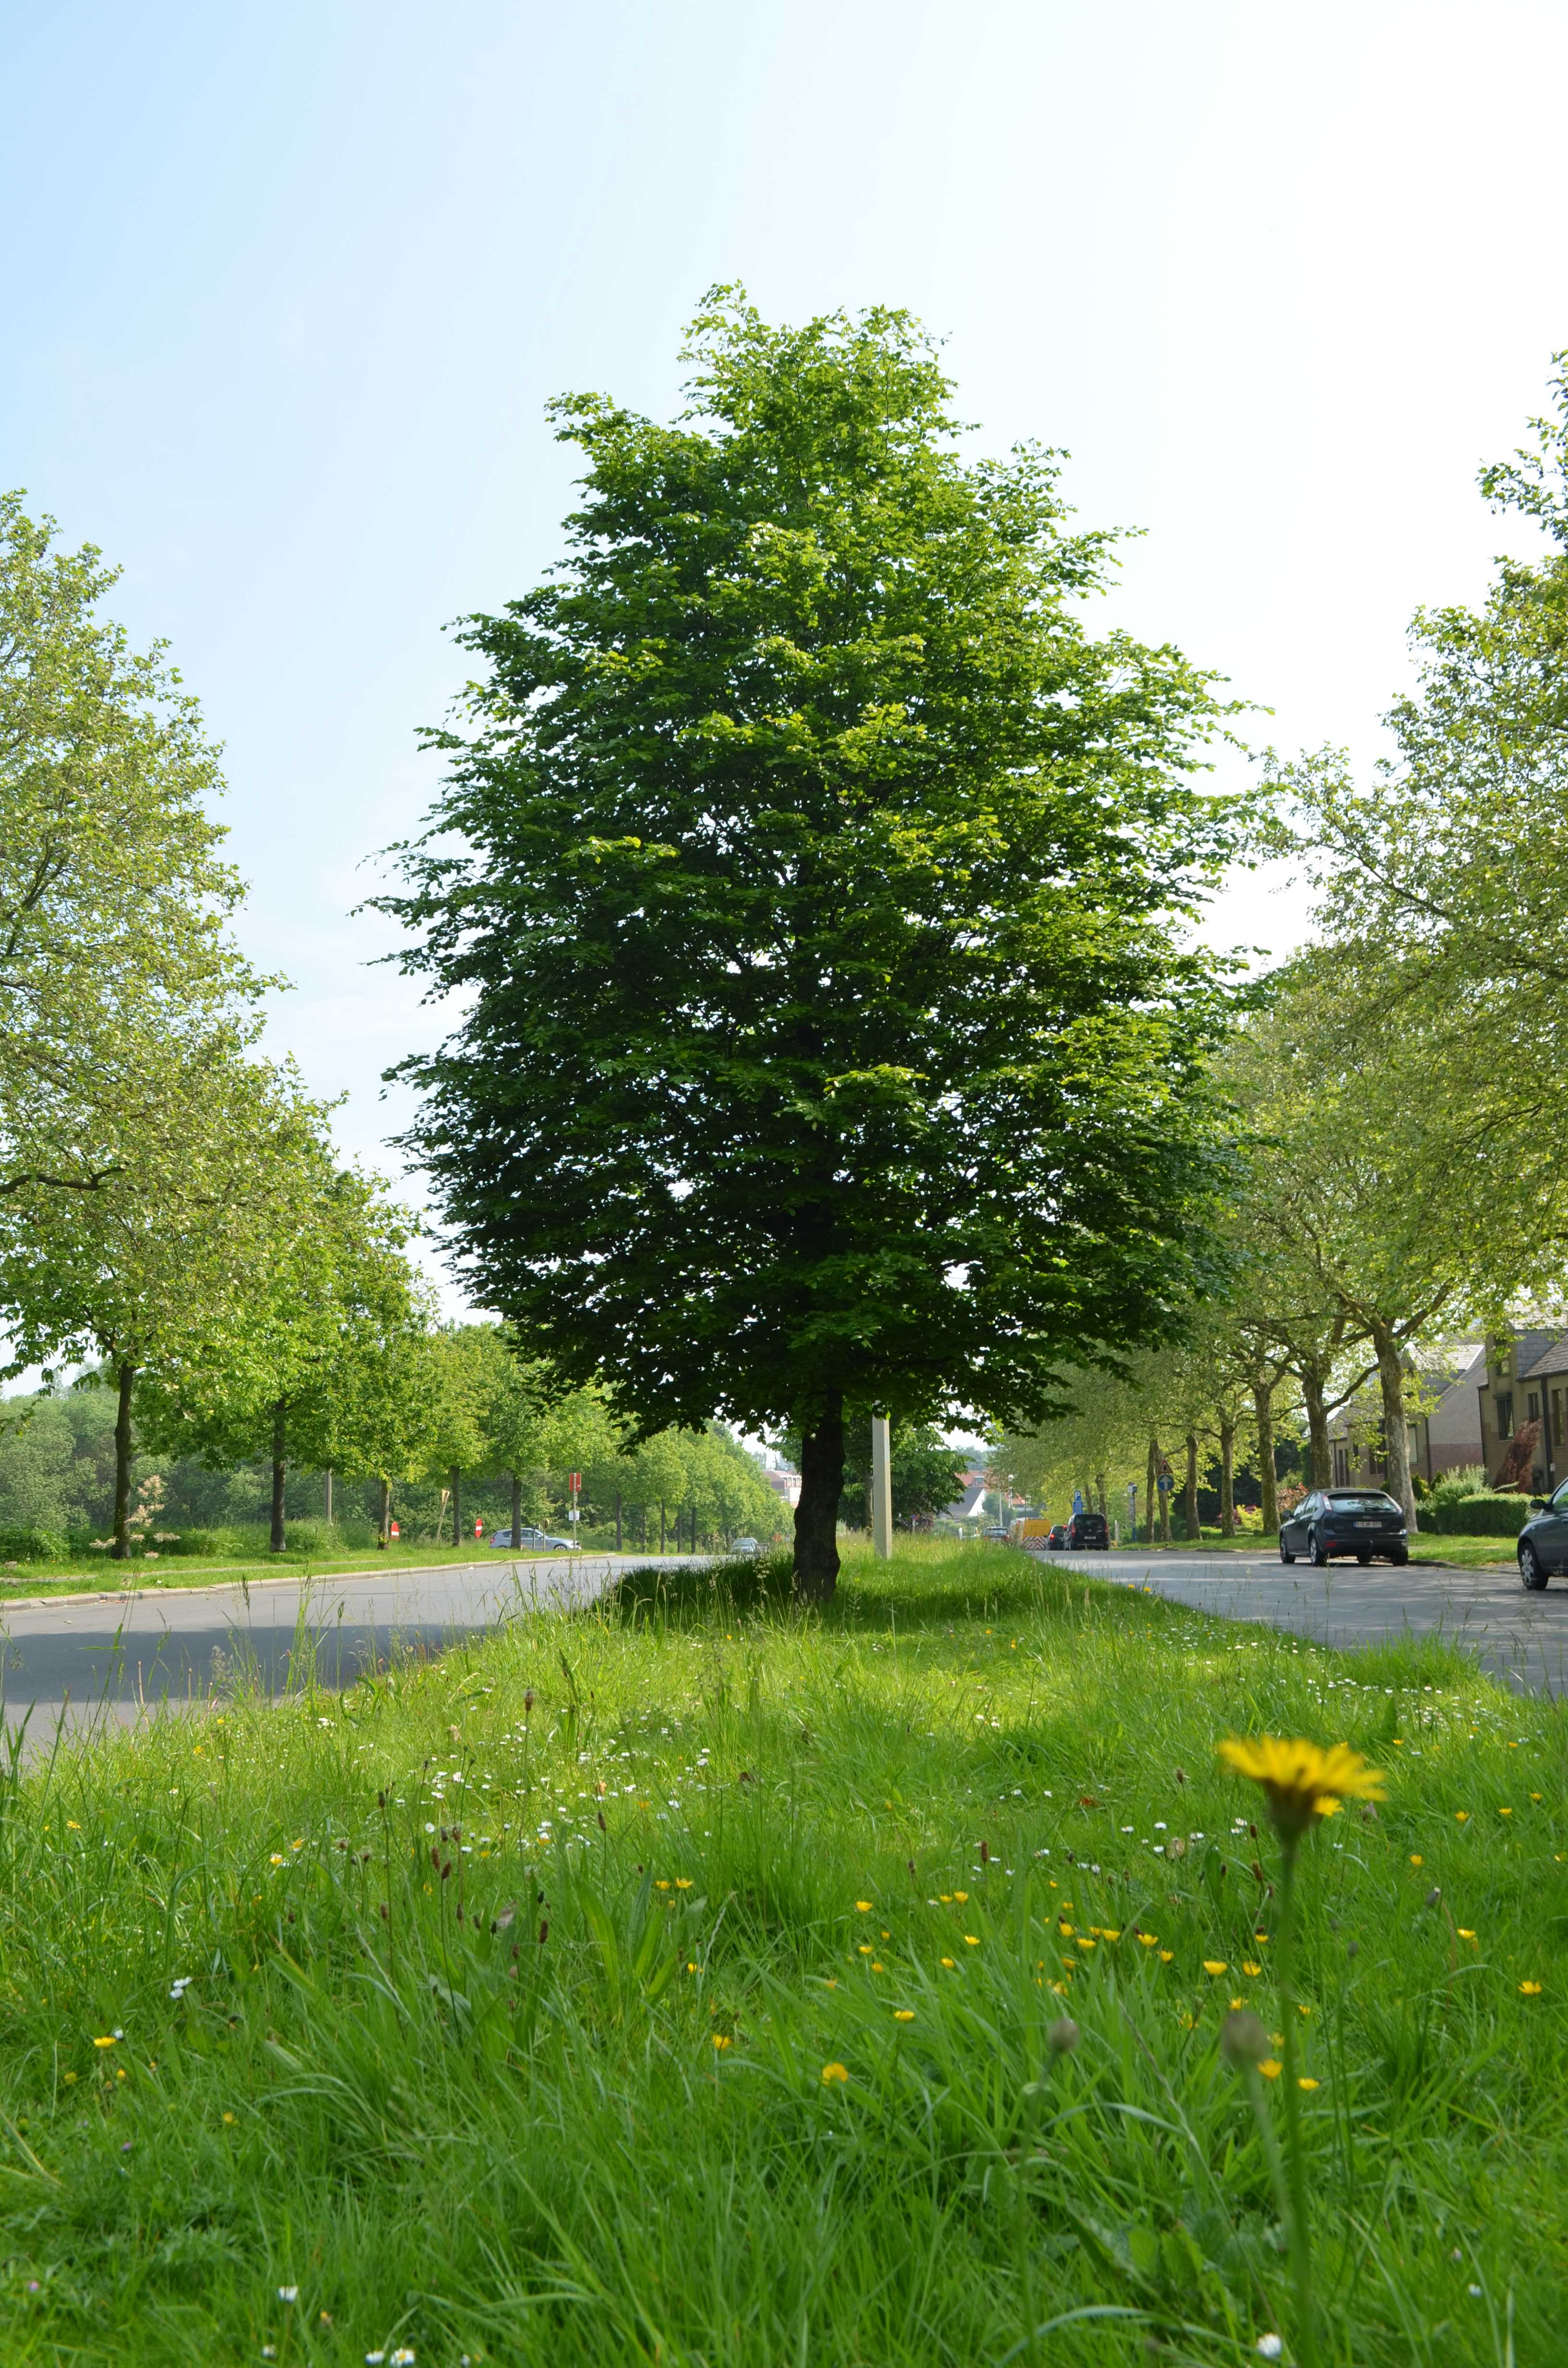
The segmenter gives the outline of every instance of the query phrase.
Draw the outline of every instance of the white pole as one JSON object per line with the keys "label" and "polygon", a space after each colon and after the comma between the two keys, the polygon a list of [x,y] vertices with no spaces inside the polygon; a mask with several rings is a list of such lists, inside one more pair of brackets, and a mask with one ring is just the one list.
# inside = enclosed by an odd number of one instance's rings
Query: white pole
{"label": "white pole", "polygon": [[874,1554],[878,1559],[890,1559],[892,1549],[891,1457],[890,1423],[887,1415],[873,1414],[871,1420],[872,1450],[872,1520]]}

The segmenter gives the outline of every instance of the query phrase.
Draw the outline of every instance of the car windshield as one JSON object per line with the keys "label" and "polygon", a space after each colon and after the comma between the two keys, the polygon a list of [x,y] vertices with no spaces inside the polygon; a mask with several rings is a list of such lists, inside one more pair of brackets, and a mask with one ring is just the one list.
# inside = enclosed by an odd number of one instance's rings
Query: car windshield
{"label": "car windshield", "polygon": [[1389,1496],[1374,1493],[1346,1493],[1335,1492],[1326,1500],[1333,1510],[1397,1512],[1401,1509]]}

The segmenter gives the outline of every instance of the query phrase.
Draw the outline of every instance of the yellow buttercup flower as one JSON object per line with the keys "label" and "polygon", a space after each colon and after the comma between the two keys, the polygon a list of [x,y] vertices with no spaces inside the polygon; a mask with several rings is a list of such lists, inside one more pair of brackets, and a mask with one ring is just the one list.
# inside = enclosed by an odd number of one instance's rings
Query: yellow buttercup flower
{"label": "yellow buttercup flower", "polygon": [[1281,2062],[1274,2058],[1266,2058],[1259,2063],[1257,2068],[1264,2077],[1271,2080],[1278,2078],[1282,2071]]}
{"label": "yellow buttercup flower", "polygon": [[1321,2085],[1317,2079],[1309,2076],[1299,2076],[1297,2085],[1302,2091],[1313,2091]]}
{"label": "yellow buttercup flower", "polygon": [[1157,1947],[1158,1936],[1151,1933],[1139,1932],[1138,1937],[1141,1944],[1147,1948]]}
{"label": "yellow buttercup flower", "polygon": [[1227,1961],[1205,1960],[1204,1970],[1210,1976],[1216,1978],[1227,1971]]}
{"label": "yellow buttercup flower", "polygon": [[848,2076],[846,2066],[837,2062],[831,2062],[824,2066],[821,2076],[822,2082],[825,2085],[835,2082],[847,2084]]}
{"label": "yellow buttercup flower", "polygon": [[872,1902],[862,1900],[857,1900],[855,1904],[858,1911],[863,1913],[868,1913],[871,1911]]}
{"label": "yellow buttercup flower", "polygon": [[941,1964],[946,1968],[953,1970],[956,1966],[956,1961],[949,1956],[943,1956],[940,1961]]}
{"label": "yellow buttercup flower", "polygon": [[1520,1994],[1527,1996],[1540,1996],[1542,1991],[1542,1985],[1538,1981],[1525,1980],[1518,1985]]}
{"label": "yellow buttercup flower", "polygon": [[893,2015],[893,2019],[903,2023],[912,2022],[915,2019],[914,2009],[895,2009]]}
{"label": "yellow buttercup flower", "polygon": [[721,2033],[713,2033],[711,2043],[716,2052],[722,2052],[729,2049],[733,2044],[730,2036]]}
{"label": "yellow buttercup flower", "polygon": [[1256,1978],[1261,1973],[1262,1969],[1260,1962],[1250,1961],[1243,1961],[1242,1971],[1250,1978]]}
{"label": "yellow buttercup flower", "polygon": [[1173,1962],[1175,1952],[1168,1949],[1162,1949],[1159,1952],[1161,1962],[1166,1964]]}
{"label": "yellow buttercup flower", "polygon": [[1283,1839],[1294,1842],[1318,1817],[1334,1814],[1347,1797],[1379,1802],[1386,1797],[1383,1776],[1345,1743],[1325,1748],[1305,1739],[1283,1740],[1266,1736],[1249,1739],[1228,1739],[1220,1746],[1221,1757],[1236,1771],[1259,1784],[1267,1797],[1270,1817]]}
{"label": "yellow buttercup flower", "polygon": [[975,1946],[980,1945],[978,1936],[966,1935],[963,1936],[967,1945]]}

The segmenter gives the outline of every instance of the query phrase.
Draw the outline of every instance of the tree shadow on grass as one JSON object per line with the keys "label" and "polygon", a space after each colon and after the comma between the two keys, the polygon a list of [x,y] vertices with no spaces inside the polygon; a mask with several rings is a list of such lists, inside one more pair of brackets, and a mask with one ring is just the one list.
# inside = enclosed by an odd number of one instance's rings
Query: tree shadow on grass
{"label": "tree shadow on grass", "polygon": [[[921,1565],[869,1565],[861,1557],[846,1558],[834,1599],[825,1605],[803,1602],[795,1592],[790,1554],[736,1557],[701,1566],[651,1565],[623,1572],[597,1608],[631,1626],[690,1625],[733,1619],[811,1621],[826,1631],[946,1630],[960,1622],[1067,1612],[1083,1598],[1069,1576],[1028,1558],[984,1547]],[[1126,1598],[1126,1590],[1106,1590],[1108,1604]],[[1137,1600],[1137,1611],[1147,1610],[1147,1599]]]}

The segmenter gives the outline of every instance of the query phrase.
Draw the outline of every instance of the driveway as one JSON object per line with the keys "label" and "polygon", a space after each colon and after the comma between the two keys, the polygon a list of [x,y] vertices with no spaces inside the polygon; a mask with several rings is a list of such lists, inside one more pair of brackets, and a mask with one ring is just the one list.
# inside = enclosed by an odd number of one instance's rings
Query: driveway
{"label": "driveway", "polygon": [[1279,1627],[1332,1645],[1350,1648],[1404,1636],[1439,1636],[1473,1656],[1483,1668],[1518,1689],[1551,1694],[1568,1693],[1568,1580],[1554,1580],[1542,1594],[1527,1593],[1513,1567],[1476,1570],[1336,1563],[1323,1570],[1241,1553],[1209,1556],[1156,1551],[1050,1555],[1051,1565],[1129,1585],[1148,1586],[1166,1599],[1223,1616]]}
{"label": "driveway", "polygon": [[264,1691],[276,1695],[302,1681],[312,1665],[319,1680],[338,1687],[396,1652],[432,1652],[487,1632],[529,1608],[564,1608],[593,1600],[621,1569],[647,1566],[647,1556],[584,1555],[514,1562],[499,1555],[482,1563],[206,1588],[131,1591],[13,1601],[0,1611],[0,1727],[14,1727],[30,1713],[28,1740],[35,1748],[63,1713],[73,1725],[106,1715],[130,1722],[144,1710],[203,1698],[233,1674],[250,1673]]}

